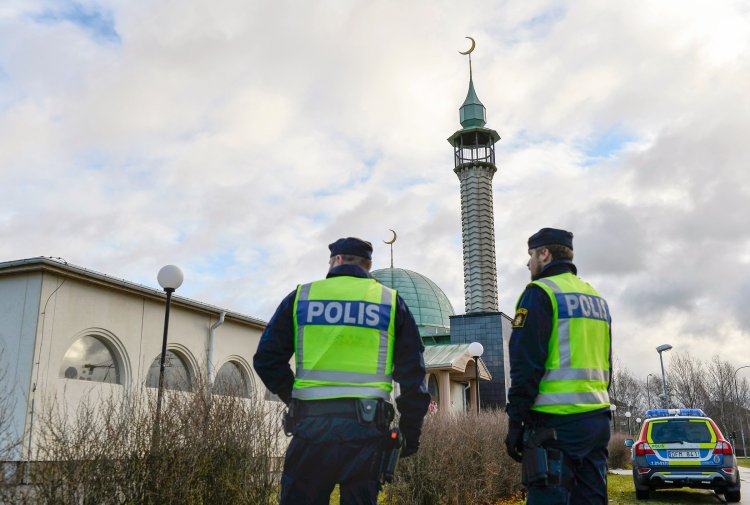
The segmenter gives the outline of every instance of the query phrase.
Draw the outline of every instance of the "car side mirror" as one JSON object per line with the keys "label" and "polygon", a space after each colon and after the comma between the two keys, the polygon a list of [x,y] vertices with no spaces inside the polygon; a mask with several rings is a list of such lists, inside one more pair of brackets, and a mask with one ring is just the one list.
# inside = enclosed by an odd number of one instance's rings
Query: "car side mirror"
{"label": "car side mirror", "polygon": [[633,439],[632,439],[629,438],[624,440],[624,445],[627,447],[632,447],[634,444],[635,443]]}

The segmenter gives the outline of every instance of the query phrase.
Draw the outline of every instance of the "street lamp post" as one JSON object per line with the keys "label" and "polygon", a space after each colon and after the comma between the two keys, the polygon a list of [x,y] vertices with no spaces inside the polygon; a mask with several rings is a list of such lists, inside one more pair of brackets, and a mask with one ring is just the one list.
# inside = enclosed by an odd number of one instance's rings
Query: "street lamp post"
{"label": "street lamp post", "polygon": [[617,408],[615,404],[611,402],[610,407],[610,408],[612,419],[612,431],[615,432],[616,430],[615,420],[616,418],[615,413]]}
{"label": "street lamp post", "polygon": [[656,348],[657,352],[659,353],[661,368],[663,383],[663,408],[669,408],[668,403],[667,386],[664,367],[663,363],[662,352],[668,351],[672,349],[672,346],[668,344],[662,344]]}
{"label": "street lamp post", "polygon": [[159,444],[160,428],[160,416],[164,385],[165,358],[166,354],[169,319],[171,300],[172,293],[181,286],[184,278],[182,271],[176,265],[166,265],[159,270],[157,277],[159,283],[166,293],[166,300],[164,326],[161,356],[160,357],[160,370],[158,386],[156,410],[153,437],[153,446],[157,448]]}
{"label": "street lamp post", "polygon": [[628,411],[624,414],[627,419],[628,429],[628,435],[631,436],[631,428],[630,421],[631,415],[632,415],[630,411]]}
{"label": "street lamp post", "polygon": [[651,373],[650,372],[647,376],[646,384],[647,388],[647,399],[648,403],[647,410],[651,408],[650,399],[649,376],[650,377],[654,375]]}
{"label": "street lamp post", "polygon": [[[744,368],[750,368],[750,365],[746,365],[738,368],[734,371],[734,383],[735,389],[736,403],[741,410],[742,408],[739,401],[737,379],[737,372]],[[740,418],[740,423],[741,433],[743,448],[743,456],[747,458],[746,446],[745,441],[744,426],[743,421],[745,420],[745,416],[743,414]]]}
{"label": "street lamp post", "polygon": [[479,414],[480,410],[479,382],[479,359],[483,353],[484,349],[482,344],[478,342],[473,342],[469,345],[468,350],[470,354],[474,359],[475,365],[475,398],[477,414]]}
{"label": "street lamp post", "polygon": [[640,417],[638,417],[635,419],[637,426],[638,432],[640,432],[640,424],[642,420]]}

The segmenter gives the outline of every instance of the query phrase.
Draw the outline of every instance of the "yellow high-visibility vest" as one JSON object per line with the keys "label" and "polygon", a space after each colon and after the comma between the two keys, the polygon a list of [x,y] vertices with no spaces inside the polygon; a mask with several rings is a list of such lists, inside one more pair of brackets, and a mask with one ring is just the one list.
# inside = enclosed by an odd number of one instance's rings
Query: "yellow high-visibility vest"
{"label": "yellow high-visibility vest", "polygon": [[562,415],[581,413],[609,407],[610,403],[607,389],[611,372],[610,355],[610,333],[611,317],[607,303],[592,286],[570,272],[540,279],[530,283],[543,289],[550,298],[553,310],[552,329],[545,366],[546,371],[539,385],[539,393],[531,410],[539,412]]}
{"label": "yellow high-visibility vest", "polygon": [[385,286],[370,278],[338,276],[298,286],[294,304],[294,320],[296,371],[292,397],[303,400],[313,400],[351,397],[389,399],[392,388],[393,353],[395,334],[396,291]]}

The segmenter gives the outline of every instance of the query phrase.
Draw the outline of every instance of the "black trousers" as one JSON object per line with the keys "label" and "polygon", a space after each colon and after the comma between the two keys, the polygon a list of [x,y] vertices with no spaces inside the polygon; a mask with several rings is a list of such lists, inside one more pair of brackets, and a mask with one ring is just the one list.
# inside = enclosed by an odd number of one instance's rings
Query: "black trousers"
{"label": "black trousers", "polygon": [[578,421],[557,426],[557,441],[548,442],[547,446],[562,450],[570,459],[567,476],[575,481],[571,490],[561,486],[533,486],[528,489],[527,505],[604,505],[608,504],[607,493],[607,482],[608,444],[610,437],[610,417],[606,414],[598,414]]}
{"label": "black trousers", "polygon": [[340,484],[340,504],[345,505],[376,505],[378,490],[377,478],[379,453],[384,434],[374,425],[361,425],[356,419],[333,417],[306,417],[298,423],[286,454],[281,483],[280,505],[328,505],[331,493],[336,484]]}

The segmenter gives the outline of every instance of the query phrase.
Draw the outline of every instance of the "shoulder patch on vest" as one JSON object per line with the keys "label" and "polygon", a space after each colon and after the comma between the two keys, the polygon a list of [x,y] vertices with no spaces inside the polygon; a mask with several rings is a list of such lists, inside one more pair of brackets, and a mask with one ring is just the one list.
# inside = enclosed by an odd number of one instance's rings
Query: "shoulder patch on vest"
{"label": "shoulder patch on vest", "polygon": [[527,318],[528,310],[524,308],[519,308],[516,312],[515,316],[512,322],[512,328],[520,328],[524,327]]}

